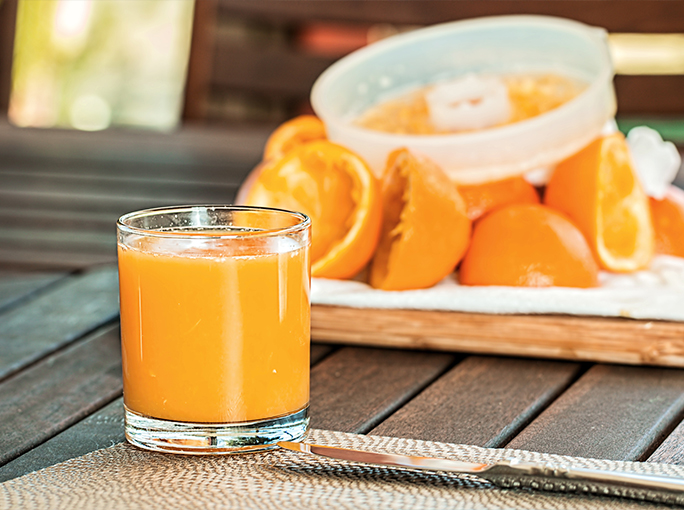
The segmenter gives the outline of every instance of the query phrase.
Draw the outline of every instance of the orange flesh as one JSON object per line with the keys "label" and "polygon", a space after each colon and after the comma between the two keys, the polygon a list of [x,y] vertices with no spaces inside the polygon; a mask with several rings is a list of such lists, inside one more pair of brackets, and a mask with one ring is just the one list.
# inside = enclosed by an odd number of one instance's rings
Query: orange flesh
{"label": "orange flesh", "polygon": [[302,212],[312,219],[312,235],[311,258],[313,263],[327,253],[349,231],[356,207],[353,197],[355,184],[350,174],[344,169],[345,161],[327,161],[317,152],[303,153],[303,160],[291,159],[285,162],[278,173],[272,173],[259,180],[253,187],[249,194],[249,203]]}
{"label": "orange flesh", "polygon": [[598,174],[600,179],[598,207],[599,205],[599,217],[603,218],[603,239],[604,243],[616,257],[628,257],[635,252],[637,237],[624,235],[625,231],[637,232],[638,226],[637,220],[629,208],[629,198],[625,202],[624,197],[630,196],[636,184],[635,174],[631,171],[629,156],[627,152],[616,150],[609,150],[605,152],[602,171]]}
{"label": "orange flesh", "polygon": [[654,247],[654,234],[650,214],[649,201],[636,177],[632,167],[628,148],[622,134],[616,133],[596,140],[574,155],[560,163],[555,170],[546,188],[544,200],[545,204],[568,215],[583,233],[601,266],[606,270],[628,272],[646,267],[652,258]]}
{"label": "orange flesh", "polygon": [[684,191],[674,186],[670,186],[665,197],[661,200],[650,198],[650,204],[654,228],[656,237],[656,252],[680,257],[684,257]]}
{"label": "orange flesh", "polygon": [[[538,75],[510,75],[501,77],[507,87],[512,109],[512,117],[500,126],[528,119],[552,110],[576,97],[585,89],[586,85],[568,77],[552,74],[542,74]],[[429,135],[436,134],[448,134],[456,131],[439,130],[433,126],[425,96],[433,86],[427,86],[400,97],[377,104],[364,112],[356,122],[359,126],[378,131],[399,134]]]}
{"label": "orange flesh", "polygon": [[151,417],[184,422],[227,423],[264,419],[294,412],[306,406],[309,399],[309,275],[306,249],[299,249],[273,254],[260,254],[253,249],[233,257],[221,249],[201,249],[179,255],[148,249],[154,247],[155,239],[150,244],[138,245],[143,249],[119,248],[119,261],[122,347],[125,405],[132,410]]}
{"label": "orange flesh", "polygon": [[313,115],[302,115],[284,123],[275,130],[270,136],[265,146],[264,153],[264,160],[275,159],[280,158],[296,147],[303,144],[314,140],[325,139],[326,137],[325,127],[322,121]]}
{"label": "orange flesh", "polygon": [[400,242],[402,231],[402,213],[406,207],[407,198],[410,194],[408,178],[400,172],[396,172],[384,182],[383,195],[383,204],[384,204],[381,235],[373,262],[374,281],[378,282],[386,280],[392,247]]}
{"label": "orange flesh", "polygon": [[364,161],[355,154],[341,146],[325,140],[316,140],[292,149],[285,157],[273,163],[268,163],[258,170],[248,189],[241,194],[246,204],[281,208],[303,212],[312,219],[312,276],[326,278],[351,278],[365,267],[373,254],[380,234],[382,211],[379,184]]}

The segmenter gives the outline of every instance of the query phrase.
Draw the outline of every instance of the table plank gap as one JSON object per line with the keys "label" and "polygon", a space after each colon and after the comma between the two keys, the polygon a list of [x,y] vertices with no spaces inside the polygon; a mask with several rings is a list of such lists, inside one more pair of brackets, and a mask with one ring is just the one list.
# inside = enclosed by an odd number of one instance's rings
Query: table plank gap
{"label": "table plank gap", "polygon": [[98,162],[86,159],[63,159],[20,157],[14,157],[3,154],[3,166],[0,170],[0,175],[38,175],[62,177],[82,176],[87,179],[142,182],[158,180],[162,182],[188,182],[200,184],[215,182],[226,184],[240,184],[249,172],[258,164],[259,160],[237,162],[227,159],[219,164],[199,163],[191,165],[171,162],[160,163],[150,162],[136,162],[136,164],[111,162]]}
{"label": "table plank gap", "polygon": [[115,231],[116,222],[119,216],[115,213],[95,213],[60,211],[49,211],[29,209],[19,210],[15,208],[10,209],[0,207],[0,227],[5,228],[40,229],[47,229],[63,231],[82,229],[97,233],[105,232],[111,234]]}
{"label": "table plank gap", "polygon": [[80,176],[47,176],[23,174],[19,176],[7,175],[2,176],[3,184],[3,192],[10,194],[28,194],[80,196],[117,197],[133,196],[138,197],[169,197],[172,201],[179,198],[191,200],[195,203],[199,201],[212,203],[224,201],[224,197],[234,195],[239,183],[223,183],[219,182],[203,184],[190,182],[170,182],[161,180],[133,181],[91,179]]}
{"label": "table plank gap", "polygon": [[87,417],[81,420],[5,464],[0,467],[0,483],[100,449],[115,445],[125,440],[124,427],[123,398],[117,394],[112,401],[103,401],[103,406]]}
{"label": "table plank gap", "polygon": [[52,355],[0,384],[0,465],[16,458],[87,416],[121,394],[122,384],[119,327],[109,327],[71,345],[66,349]]}
{"label": "table plank gap", "polygon": [[681,447],[684,445],[684,421],[681,421],[664,439],[652,453],[648,456],[647,461],[680,465],[684,465],[684,448]]}
{"label": "table plank gap", "polygon": [[458,357],[454,357],[451,362],[441,367],[441,370],[435,371],[430,376],[423,379],[420,384],[416,384],[413,388],[404,395],[402,401],[393,406],[388,408],[382,412],[375,415],[359,430],[359,433],[368,434],[376,427],[399,409],[414,399],[428,387],[449,371],[452,368],[462,360]]}
{"label": "table plank gap", "polygon": [[0,277],[0,313],[6,312],[10,309],[23,304],[29,300],[52,288],[53,286],[67,277],[70,273],[64,272],[36,273],[28,273],[24,272],[9,276]]}
{"label": "table plank gap", "polygon": [[339,349],[339,347],[326,344],[313,343],[311,344],[310,363],[312,367],[321,362],[326,358]]}
{"label": "table plank gap", "polygon": [[109,193],[106,188],[98,190],[34,190],[29,188],[15,189],[8,189],[3,187],[0,191],[0,196],[3,204],[9,205],[13,202],[27,202],[33,200],[73,203],[81,202],[87,204],[100,203],[120,207],[140,206],[145,207],[149,203],[165,202],[169,205],[178,204],[215,202],[221,197],[220,203],[228,203],[236,193],[238,186],[232,185],[218,196],[215,192],[201,193],[196,192],[190,193],[186,190],[179,189],[174,192],[162,193],[153,188],[141,190],[135,188],[126,190],[122,189]]}
{"label": "table plank gap", "polygon": [[91,332],[105,324],[116,319],[118,315],[118,277],[116,268],[106,267],[67,278],[35,299],[0,316],[0,381],[33,363]]}
{"label": "table plank gap", "polygon": [[509,443],[507,447],[552,453],[619,460],[637,461],[645,459],[681,419],[684,412],[684,371],[674,369],[600,365],[594,365],[587,372]]}
{"label": "table plank gap", "polygon": [[582,364],[550,361],[471,356],[461,362],[427,388],[414,399],[372,430],[371,434],[496,447],[503,445],[538,414],[568,386],[582,369]]}
{"label": "table plank gap", "polygon": [[167,173],[154,175],[149,173],[138,167],[126,174],[122,173],[119,168],[115,173],[113,168],[106,168],[98,173],[77,171],[74,167],[62,172],[46,171],[44,166],[34,167],[24,166],[20,168],[0,168],[0,175],[3,179],[3,187],[7,189],[20,188],[40,189],[44,188],[51,190],[65,187],[71,190],[81,188],[86,189],[93,188],[97,189],[104,184],[127,188],[135,187],[146,188],[186,188],[193,189],[229,187],[234,188],[240,185],[244,176],[246,168],[241,167],[239,172],[230,172],[223,168],[215,167],[211,173],[202,173],[200,168],[194,168],[190,171],[186,169],[182,174],[171,175]]}
{"label": "table plank gap", "polygon": [[47,251],[43,248],[34,250],[24,249],[8,249],[0,248],[0,266],[7,269],[11,268],[26,271],[62,271],[66,270],[70,271],[97,266],[116,264],[117,259],[114,247],[110,253],[87,253],[76,251]]}
{"label": "table plank gap", "polygon": [[447,369],[455,361],[455,356],[445,353],[411,352],[392,350],[352,347],[338,350],[314,367],[311,373],[311,403],[312,427],[359,433],[367,432],[380,420],[400,407]]}
{"label": "table plank gap", "polygon": [[44,249],[58,251],[84,251],[95,253],[110,251],[116,248],[116,232],[114,224],[108,232],[101,232],[77,229],[62,231],[56,231],[44,228],[23,229],[19,228],[0,228],[0,242],[5,249],[14,247],[23,248]]}

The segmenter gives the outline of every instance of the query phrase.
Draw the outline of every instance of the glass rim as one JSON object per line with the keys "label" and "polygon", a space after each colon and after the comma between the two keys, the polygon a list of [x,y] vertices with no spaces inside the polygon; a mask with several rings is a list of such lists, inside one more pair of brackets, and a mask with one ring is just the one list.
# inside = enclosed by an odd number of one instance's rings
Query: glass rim
{"label": "glass rim", "polygon": [[[119,217],[116,223],[118,231],[144,236],[180,239],[237,239],[271,237],[298,233],[310,227],[312,220],[304,213],[271,207],[215,204],[196,204],[194,205],[166,206],[139,210],[127,213]],[[142,217],[193,211],[194,209],[213,210],[221,210],[274,213],[284,214],[288,216],[298,218],[299,222],[287,227],[245,232],[241,232],[205,234],[197,233],[189,234],[183,231],[147,229],[133,226],[127,223],[134,219]]]}

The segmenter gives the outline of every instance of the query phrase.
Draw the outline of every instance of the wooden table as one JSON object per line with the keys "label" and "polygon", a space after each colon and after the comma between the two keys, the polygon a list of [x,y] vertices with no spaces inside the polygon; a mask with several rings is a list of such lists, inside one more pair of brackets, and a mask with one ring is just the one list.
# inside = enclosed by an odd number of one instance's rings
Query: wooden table
{"label": "wooden table", "polygon": [[[122,383],[119,338],[114,222],[121,213],[146,207],[186,203],[230,203],[241,180],[258,159],[267,133],[257,130],[188,129],[171,135],[123,132],[86,134],[60,131],[17,130],[0,123],[0,482],[123,440]],[[323,345],[312,345],[311,399],[312,427],[360,433],[396,436],[613,459],[684,463],[684,370],[509,358]]]}

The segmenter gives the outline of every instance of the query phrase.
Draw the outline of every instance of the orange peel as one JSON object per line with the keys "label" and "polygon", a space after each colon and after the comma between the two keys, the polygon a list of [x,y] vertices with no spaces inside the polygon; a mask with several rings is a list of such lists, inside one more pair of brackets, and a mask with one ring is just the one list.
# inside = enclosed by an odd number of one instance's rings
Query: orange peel
{"label": "orange peel", "polygon": [[311,115],[301,115],[282,124],[269,136],[265,146],[263,158],[265,160],[279,159],[285,155],[291,150],[296,147],[311,141],[322,139],[326,139],[326,133],[324,124],[318,117]]}
{"label": "orange peel", "polygon": [[684,257],[684,191],[677,187],[671,185],[668,189],[664,198],[659,200],[650,197],[650,205],[655,235],[655,252],[680,257]]}
{"label": "orange peel", "polygon": [[602,268],[618,272],[631,272],[647,267],[654,253],[654,235],[648,198],[642,188],[632,165],[628,146],[622,134],[616,133],[595,140],[583,149],[558,165],[546,187],[544,203],[566,214],[583,233]]}
{"label": "orange peel", "polygon": [[456,187],[436,164],[428,159],[414,155],[404,148],[390,153],[382,183],[383,205],[383,229],[376,253],[370,267],[369,280],[373,287],[386,290],[404,290],[430,287],[452,272],[467,248],[471,228],[471,224],[466,215],[465,205]]}
{"label": "orange peel", "polygon": [[312,275],[317,277],[342,279],[353,277],[363,269],[371,258],[378,242],[382,218],[382,205],[379,183],[363,160],[354,153],[341,146],[325,140],[319,140],[297,146],[276,162],[264,164],[245,193],[245,204],[275,207],[303,212],[312,219],[312,244],[311,249]]}
{"label": "orange peel", "polygon": [[459,270],[459,282],[464,285],[485,285],[541,287],[554,286],[587,288],[598,286],[598,266],[582,233],[566,216],[548,207],[537,204],[515,204],[495,210],[476,223],[470,246]]}
{"label": "orange peel", "polygon": [[539,196],[535,188],[521,176],[496,181],[473,185],[459,185],[458,189],[466,204],[468,219],[474,221],[495,209],[515,203],[540,203]]}

